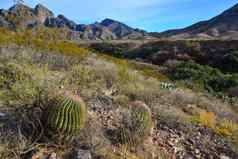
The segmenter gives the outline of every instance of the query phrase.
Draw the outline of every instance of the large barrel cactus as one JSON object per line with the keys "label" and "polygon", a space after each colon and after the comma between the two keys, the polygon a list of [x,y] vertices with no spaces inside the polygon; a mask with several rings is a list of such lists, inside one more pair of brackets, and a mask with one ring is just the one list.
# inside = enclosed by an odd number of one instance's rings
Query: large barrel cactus
{"label": "large barrel cactus", "polygon": [[86,118],[86,111],[87,113],[86,107],[83,101],[77,96],[67,94],[65,95],[60,95],[56,97],[53,98],[51,103],[52,105],[48,107],[47,112],[46,120],[47,130],[52,134],[55,136],[59,136],[65,138],[71,137],[77,134],[81,129],[84,126]]}
{"label": "large barrel cactus", "polygon": [[150,133],[152,126],[152,121],[151,112],[147,105],[146,105],[143,103],[138,101],[131,104],[131,109],[130,107],[129,113],[126,113],[123,118],[122,125],[119,132],[120,138],[122,144],[126,144],[130,146],[135,146],[143,141]]}

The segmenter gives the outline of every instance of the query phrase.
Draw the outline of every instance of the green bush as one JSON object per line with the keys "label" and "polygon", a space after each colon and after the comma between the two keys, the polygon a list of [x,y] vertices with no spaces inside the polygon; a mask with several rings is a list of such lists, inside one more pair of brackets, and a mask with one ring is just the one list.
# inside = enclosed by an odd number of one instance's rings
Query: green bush
{"label": "green bush", "polygon": [[131,71],[131,73],[128,65],[126,62],[121,62],[119,66],[118,64],[118,72],[119,82],[122,84],[126,84],[131,82],[135,82],[136,78],[136,74],[135,73]]}
{"label": "green bush", "polygon": [[214,65],[224,71],[233,73],[237,73],[238,71],[238,51],[232,51],[224,55],[222,59]]}
{"label": "green bush", "polygon": [[200,65],[195,63],[189,62],[182,62],[170,70],[169,77],[173,80],[178,80],[189,81],[194,83],[198,85],[202,88],[212,93],[216,94],[223,93],[228,89],[232,87],[234,87],[238,85],[238,75],[236,74],[226,74],[222,73],[219,69],[213,68],[209,66]]}
{"label": "green bush", "polygon": [[40,68],[34,65],[26,63],[7,62],[0,65],[0,91],[4,93],[0,96],[0,100],[5,103],[18,106],[25,105],[30,105],[34,103],[39,98],[41,91],[47,89],[48,85],[48,80],[44,80],[47,78],[48,69],[46,68]]}

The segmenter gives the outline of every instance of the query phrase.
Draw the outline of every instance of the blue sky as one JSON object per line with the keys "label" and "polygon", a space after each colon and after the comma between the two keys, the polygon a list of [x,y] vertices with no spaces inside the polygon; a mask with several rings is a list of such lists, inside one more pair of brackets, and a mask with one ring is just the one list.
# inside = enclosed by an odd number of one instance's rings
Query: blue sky
{"label": "blue sky", "polygon": [[[163,31],[169,29],[182,28],[190,25],[194,23],[202,20],[206,20],[218,14],[232,6],[238,2],[237,0],[25,0],[26,4],[32,7],[38,3],[40,3],[46,6],[50,9],[56,14],[63,14],[70,19],[74,20],[78,23],[93,23],[96,21],[100,21],[106,18],[111,18],[125,23],[131,26],[138,28],[144,29],[148,31]],[[9,8],[13,4],[13,0],[0,0],[0,8]]]}

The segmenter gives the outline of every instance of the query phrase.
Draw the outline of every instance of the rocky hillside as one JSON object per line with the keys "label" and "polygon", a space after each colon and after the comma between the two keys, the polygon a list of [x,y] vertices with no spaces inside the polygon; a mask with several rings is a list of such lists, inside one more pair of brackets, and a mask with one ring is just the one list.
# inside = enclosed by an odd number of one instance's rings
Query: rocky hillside
{"label": "rocky hillside", "polygon": [[155,35],[162,38],[185,39],[189,39],[193,38],[200,39],[212,39],[216,38],[223,39],[238,39],[238,4],[225,11],[221,14],[209,20],[199,22],[191,26],[187,27],[183,29],[179,29],[171,30],[160,33],[155,33],[152,35]]}
{"label": "rocky hillside", "polygon": [[[196,79],[200,77],[201,82],[215,89],[217,85],[212,85],[220,82],[224,75],[218,71],[205,67],[194,65],[189,65],[183,70],[181,65],[174,70],[177,80],[172,81],[162,72],[160,67],[111,57],[92,50],[80,47],[73,43],[52,39],[41,39],[42,36],[34,36],[28,32],[22,30],[21,34],[1,28],[0,35],[0,158],[5,159],[139,159],[161,158],[166,159],[234,159],[238,158],[238,98],[219,98],[203,91],[191,89],[191,86],[197,86],[188,78],[182,78],[188,76]],[[214,81],[215,77],[220,77],[218,81]],[[189,86],[181,84],[183,82],[191,85]],[[235,80],[226,79],[231,83]],[[121,45],[122,49],[127,46]]]}
{"label": "rocky hillside", "polygon": [[79,39],[88,40],[103,40],[126,39],[138,39],[147,37],[149,35],[145,31],[137,29],[132,28],[120,22],[110,19],[106,19],[101,22],[97,22],[93,24],[87,25],[82,24],[78,24],[73,21],[69,19],[63,15],[54,16],[54,14],[48,9],[39,3],[35,8],[31,8],[22,4],[17,4],[7,10],[0,10],[0,26],[10,28],[14,30],[25,29],[29,28],[32,29],[43,26],[47,27],[56,28],[62,28],[67,29],[68,39],[73,40],[81,40]]}
{"label": "rocky hillside", "polygon": [[[56,16],[48,9],[40,4],[33,8],[19,4],[8,9],[0,11],[0,149],[0,159],[238,159],[238,44],[236,40],[209,40],[205,41],[193,40],[158,40],[154,41],[144,39],[148,33],[107,18],[99,23],[88,25],[77,24],[63,15]],[[106,39],[118,39],[115,41],[104,42]],[[144,40],[129,40],[133,38]],[[90,40],[101,40],[95,42]]]}

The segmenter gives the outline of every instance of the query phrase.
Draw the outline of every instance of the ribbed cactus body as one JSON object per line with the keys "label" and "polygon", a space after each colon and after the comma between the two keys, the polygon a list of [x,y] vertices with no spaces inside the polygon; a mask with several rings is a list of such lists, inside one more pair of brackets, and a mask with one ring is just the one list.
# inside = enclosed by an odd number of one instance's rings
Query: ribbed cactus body
{"label": "ribbed cactus body", "polygon": [[60,96],[56,98],[55,98],[52,106],[50,106],[48,110],[46,122],[47,122],[47,126],[50,130],[51,131],[60,135],[66,136],[71,136],[78,133],[80,130],[84,125],[86,118],[86,107],[83,101],[79,100],[75,100],[75,99],[71,97],[66,97]]}
{"label": "ribbed cactus body", "polygon": [[131,109],[129,113],[129,118],[124,119],[123,124],[123,126],[119,129],[121,129],[120,134],[121,142],[124,144],[128,144],[132,146],[134,146],[139,143],[143,141],[145,137],[147,137],[150,133],[152,126],[152,121],[151,112],[150,110],[144,103],[140,102],[135,102],[131,105]]}

